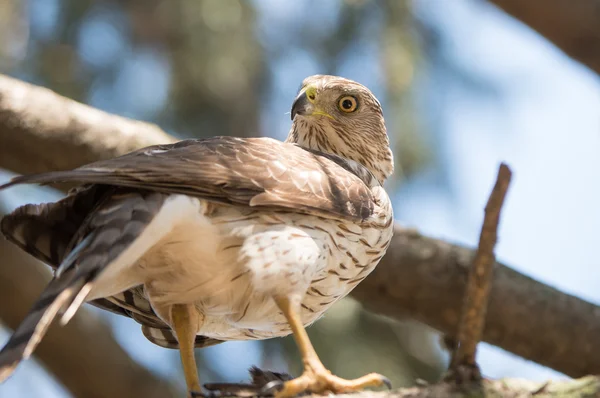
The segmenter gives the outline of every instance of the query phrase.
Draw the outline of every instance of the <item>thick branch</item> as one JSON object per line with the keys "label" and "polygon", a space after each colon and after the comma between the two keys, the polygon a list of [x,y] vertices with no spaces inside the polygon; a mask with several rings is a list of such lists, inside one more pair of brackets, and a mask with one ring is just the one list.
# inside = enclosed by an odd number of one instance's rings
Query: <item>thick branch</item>
{"label": "thick branch", "polygon": [[[531,397],[542,398],[556,398],[560,397],[579,398],[587,398],[598,397],[600,393],[600,378],[593,376],[588,376],[580,379],[549,382],[544,383],[527,381],[520,379],[482,380],[458,385],[451,382],[442,382],[431,385],[420,386],[380,392],[366,391],[350,394],[341,394],[335,396],[338,398],[461,398],[504,398],[508,397],[519,398]],[[247,397],[258,390],[256,386],[250,389],[239,389],[233,390],[238,397]],[[312,395],[308,398],[319,398],[323,395]],[[262,382],[259,386],[263,386]]]}
{"label": "thick branch", "polygon": [[176,140],[154,125],[109,114],[57,95],[50,90],[38,86],[32,91],[32,86],[0,74],[0,155],[1,167],[24,174],[53,170],[63,170],[72,168],[101,159],[113,157],[149,145],[172,142]]}
{"label": "thick branch", "polygon": [[509,14],[520,20],[544,36],[571,57],[585,65],[600,75],[600,0],[579,0],[575,1],[561,0],[490,0]]}
{"label": "thick branch", "polygon": [[[375,392],[367,390],[350,394],[337,394],[336,398],[474,398],[478,397],[495,398],[511,397],[516,398],[534,397],[543,398],[565,397],[574,398],[590,398],[600,396],[600,378],[596,376],[588,376],[579,379],[544,382],[534,382],[521,379],[508,379],[492,380],[486,379],[468,380],[459,384],[452,380],[440,382],[432,385],[422,384],[413,387],[396,389],[397,390]],[[255,367],[250,370],[250,381],[245,383],[217,383],[205,384],[205,388],[219,396],[246,397],[255,396],[257,392],[262,390],[269,382],[291,380],[292,376],[288,374],[264,371]],[[319,398],[323,395],[309,395],[310,398]]]}
{"label": "thick branch", "polygon": [[[600,339],[600,308],[592,304],[536,281],[500,263],[496,263],[483,340],[511,352],[574,377],[600,373]],[[473,250],[421,235],[415,231],[396,226],[395,235],[386,255],[373,273],[353,291],[353,296],[373,311],[398,319],[409,317],[414,318],[452,336],[457,327],[470,264],[474,255]]]}
{"label": "thick branch", "polygon": [[[526,358],[573,376],[580,376],[600,373],[600,308],[531,279],[501,264],[497,264],[483,340]],[[10,78],[0,77],[0,147],[15,153],[26,153],[33,144],[45,149],[43,161],[33,156],[15,157],[9,162],[0,156],[0,167],[7,167],[16,172],[43,171],[54,165],[74,168],[81,159],[76,156],[80,148],[77,126],[96,131],[97,139],[84,161],[92,161],[132,149],[124,146],[117,150],[112,143],[127,139],[133,143],[138,136],[142,145],[165,142],[171,139],[155,127],[118,118],[121,128],[115,128],[114,123],[104,122],[105,117],[110,121],[112,117],[82,105],[78,105],[46,90]],[[469,266],[474,251],[438,240],[422,236],[416,232],[396,226],[395,235],[388,253],[373,273],[354,290],[353,295],[373,311],[397,318],[413,317],[447,334],[453,334],[456,329]],[[53,114],[60,114],[71,122],[66,124],[71,135],[56,130]],[[14,134],[26,134],[32,141],[10,139]],[[36,106],[38,95],[46,98],[44,107]],[[93,113],[97,124],[93,128],[87,112]],[[102,151],[106,139],[109,149]],[[47,116],[50,120],[48,128],[45,123]],[[34,105],[28,106],[27,101],[32,101]],[[72,154],[76,160],[70,160]],[[76,121],[81,117],[83,122]]]}
{"label": "thick branch", "polygon": [[[109,326],[89,311],[79,311],[67,326],[61,328],[54,325],[36,351],[36,355],[75,397],[148,397],[163,398],[176,396],[176,392],[168,382],[158,379],[147,370],[132,360],[115,340]],[[23,319],[50,279],[50,273],[31,257],[26,255],[15,246],[1,238],[0,243],[1,262],[0,271],[0,313],[5,324],[14,329]]]}

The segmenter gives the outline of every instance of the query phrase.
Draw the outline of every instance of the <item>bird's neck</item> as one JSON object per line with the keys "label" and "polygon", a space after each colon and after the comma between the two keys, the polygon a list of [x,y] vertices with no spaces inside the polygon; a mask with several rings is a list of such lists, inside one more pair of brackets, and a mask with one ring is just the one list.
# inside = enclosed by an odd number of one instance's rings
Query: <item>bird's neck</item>
{"label": "bird's neck", "polygon": [[369,170],[381,185],[393,171],[393,161],[391,151],[387,143],[387,136],[384,143],[381,148],[369,147],[364,147],[357,143],[350,143],[333,131],[327,131],[323,128],[319,126],[303,126],[300,129],[294,122],[285,142],[297,144],[305,148],[321,152],[333,154],[357,163]]}

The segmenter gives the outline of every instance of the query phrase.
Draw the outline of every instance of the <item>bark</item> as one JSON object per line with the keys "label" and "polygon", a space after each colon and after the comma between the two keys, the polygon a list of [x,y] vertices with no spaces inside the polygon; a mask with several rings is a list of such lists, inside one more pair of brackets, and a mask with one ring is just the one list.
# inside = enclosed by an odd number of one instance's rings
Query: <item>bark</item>
{"label": "bark", "polygon": [[[542,382],[534,382],[521,379],[511,379],[489,380],[480,378],[461,382],[447,378],[443,381],[435,384],[420,383],[416,386],[389,391],[363,391],[351,394],[339,394],[335,397],[360,398],[476,398],[525,398],[534,397],[550,398],[554,397],[585,398],[600,397],[600,379],[596,376],[588,376],[580,379]],[[253,397],[271,382],[282,382],[293,379],[290,374],[267,371],[254,367],[250,371],[251,383],[217,384],[207,385],[208,390],[221,396]],[[322,397],[322,395],[309,395],[313,398]]]}
{"label": "bark", "polygon": [[600,0],[580,0],[576,1],[560,0],[489,0],[509,14],[525,23],[552,42],[568,55],[600,75]]}
{"label": "bark", "polygon": [[0,75],[0,161],[3,168],[25,174],[53,170],[65,170],[98,160],[113,157],[151,144],[174,142],[175,138],[167,134],[155,125],[139,121],[135,121],[106,113],[58,95],[47,89],[33,86],[5,76]]}
{"label": "bark", "polygon": [[[84,163],[124,153],[136,147],[174,141],[171,137],[155,126],[110,115],[64,98],[47,90],[10,78],[0,76],[0,166],[20,173],[76,167]],[[574,377],[600,373],[600,339],[600,308],[582,300],[547,286],[498,263],[496,267],[484,336],[484,341]],[[473,255],[473,250],[421,235],[417,232],[396,226],[395,236],[388,252],[374,272],[354,290],[353,295],[371,310],[395,318],[411,317],[430,325],[444,333],[452,335],[457,327],[469,265]],[[5,158],[4,153],[22,154]],[[15,139],[17,135],[28,138]]]}
{"label": "bark", "polygon": [[[366,391],[351,394],[340,394],[335,397],[354,398],[458,398],[528,398],[533,396],[544,398],[562,397],[577,398],[587,398],[598,397],[600,393],[600,378],[593,376],[588,376],[580,379],[540,383],[519,379],[483,380],[475,382],[458,384],[450,382],[442,382],[431,385],[422,385],[390,391],[382,391],[378,392]],[[245,385],[251,388],[246,388],[238,384],[234,389],[216,390],[220,393],[231,393],[226,396],[252,397],[265,383],[261,381],[256,384]],[[324,397],[321,395],[310,395],[311,398]],[[277,377],[270,380],[283,380]]]}

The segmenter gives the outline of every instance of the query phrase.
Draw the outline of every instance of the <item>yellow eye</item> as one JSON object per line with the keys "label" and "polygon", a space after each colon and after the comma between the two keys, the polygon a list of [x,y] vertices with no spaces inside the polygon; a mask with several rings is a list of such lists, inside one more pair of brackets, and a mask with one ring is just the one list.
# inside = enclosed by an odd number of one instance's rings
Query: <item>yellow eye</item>
{"label": "yellow eye", "polygon": [[338,102],[338,108],[343,112],[349,113],[353,112],[357,109],[358,103],[356,98],[352,96],[342,96]]}

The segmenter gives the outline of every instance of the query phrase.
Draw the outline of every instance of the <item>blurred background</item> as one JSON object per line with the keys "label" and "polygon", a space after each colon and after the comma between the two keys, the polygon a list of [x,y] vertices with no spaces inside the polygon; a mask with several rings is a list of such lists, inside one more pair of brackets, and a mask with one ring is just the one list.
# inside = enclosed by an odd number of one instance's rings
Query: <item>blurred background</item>
{"label": "blurred background", "polygon": [[[284,140],[290,125],[289,108],[302,78],[315,73],[339,74],[369,86],[382,102],[397,161],[397,174],[388,184],[398,221],[435,237],[472,246],[476,244],[485,204],[500,160],[508,162],[515,174],[501,224],[498,258],[516,269],[561,290],[600,304],[596,232],[600,225],[600,81],[596,75],[570,59],[540,36],[484,0],[339,0],[335,1],[227,0],[1,0],[0,5],[0,72],[53,90],[63,95],[116,114],[152,122],[178,137],[239,136],[266,135]],[[359,303],[345,298],[308,331],[324,363],[338,376],[355,377],[374,370],[390,377],[396,387],[412,385],[418,378],[434,382],[445,369],[447,357],[434,330],[410,321],[392,322],[362,311]],[[247,379],[247,369],[252,365],[300,374],[301,364],[291,338],[255,342],[232,342],[197,351],[202,381],[239,381]],[[138,323],[88,307],[89,312],[109,323],[116,339],[133,359],[157,376],[185,386],[177,351],[155,347],[142,336]],[[72,394],[34,359],[24,363],[0,389],[1,397],[68,397]],[[535,380],[565,377],[483,343],[478,360],[487,377],[522,377]],[[25,187],[0,194],[0,210],[6,212],[23,203],[53,200],[61,195],[54,190]],[[12,331],[2,327],[0,314],[0,346],[5,343]],[[1,172],[0,181],[9,178],[9,173]]]}

